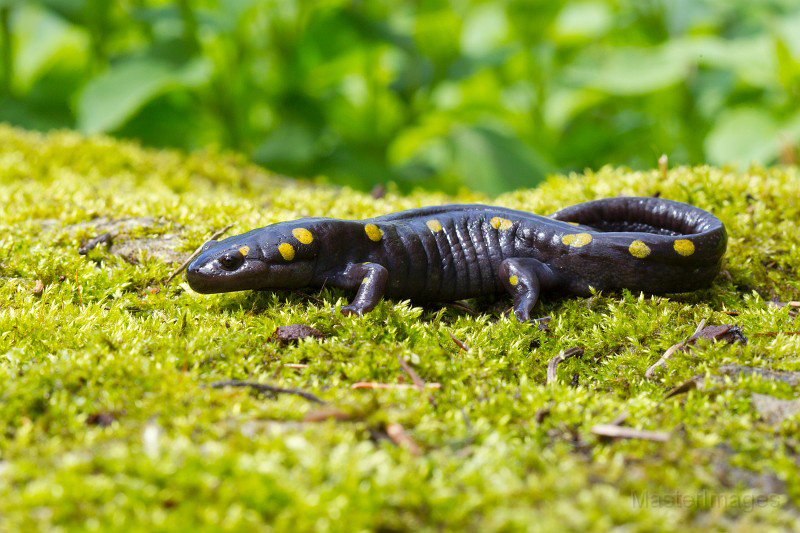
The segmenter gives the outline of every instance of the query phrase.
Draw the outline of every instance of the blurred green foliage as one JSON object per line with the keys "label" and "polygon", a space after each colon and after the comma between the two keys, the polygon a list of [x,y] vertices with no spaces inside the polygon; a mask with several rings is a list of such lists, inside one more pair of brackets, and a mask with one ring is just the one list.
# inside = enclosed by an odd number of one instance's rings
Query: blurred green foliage
{"label": "blurred green foliage", "polygon": [[384,0],[38,0],[0,0],[0,120],[33,129],[76,128],[88,133],[107,132],[151,145],[191,149],[212,144],[240,151],[272,169],[297,176],[328,175],[332,180],[363,188],[392,179],[405,188],[420,185],[451,190],[463,185],[491,194],[536,183],[547,173],[613,164],[648,167],[664,152],[676,163],[734,163],[791,161],[800,136],[800,8],[798,0],[502,0],[422,0],[403,2]]}

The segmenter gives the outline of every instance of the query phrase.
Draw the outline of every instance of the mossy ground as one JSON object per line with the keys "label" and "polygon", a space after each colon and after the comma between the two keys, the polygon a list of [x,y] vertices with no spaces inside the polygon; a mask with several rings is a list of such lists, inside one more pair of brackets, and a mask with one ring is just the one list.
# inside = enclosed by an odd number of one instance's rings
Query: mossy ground
{"label": "mossy ground", "polygon": [[[234,223],[229,234],[307,215],[359,218],[423,205],[488,199],[467,192],[456,197],[421,192],[378,199],[351,190],[295,183],[271,176],[229,156],[148,151],[104,138],[84,139],[68,132],[42,136],[2,127],[0,139],[0,531],[65,530],[399,531],[408,530],[552,531],[623,530],[627,531],[790,530],[798,527],[800,417],[790,417],[777,426],[764,423],[750,402],[753,391],[786,399],[797,396],[798,388],[754,376],[664,399],[666,392],[692,377],[727,364],[800,371],[800,335],[757,336],[759,332],[800,331],[800,319],[768,300],[800,300],[799,170],[675,169],[663,180],[658,173],[604,169],[594,174],[550,179],[542,188],[505,194],[492,203],[544,213],[585,200],[615,195],[660,195],[710,209],[726,223],[730,237],[724,272],[708,290],[665,298],[624,293],[541,301],[535,314],[553,316],[549,332],[501,314],[506,302],[477,302],[478,315],[451,307],[421,307],[386,300],[365,317],[345,317],[334,311],[350,296],[340,292],[195,294],[180,280],[161,286],[173,266],[145,253],[128,262],[101,246],[83,257],[76,250],[94,234],[92,220],[151,217],[159,222],[132,230],[135,238],[177,234],[187,255],[215,230]],[[688,337],[703,318],[710,324],[738,324],[751,341],[746,346],[703,343],[675,356],[649,381],[643,375],[668,347]],[[213,389],[204,385],[223,379],[245,379],[309,391],[348,415],[348,420],[303,421],[318,406],[293,395],[264,396],[245,389]],[[669,441],[603,440],[590,431],[595,424],[608,423],[627,410],[626,426],[671,432]],[[351,389],[356,381],[410,382],[397,357],[404,358],[424,381],[442,384],[437,391]],[[330,337],[286,345],[267,341],[277,326],[297,323],[312,325]],[[545,385],[547,362],[564,349],[583,346],[585,354],[560,365],[558,384]],[[400,424],[420,452],[394,443],[385,432],[391,424]],[[451,334],[471,347],[465,352],[451,340]]]}

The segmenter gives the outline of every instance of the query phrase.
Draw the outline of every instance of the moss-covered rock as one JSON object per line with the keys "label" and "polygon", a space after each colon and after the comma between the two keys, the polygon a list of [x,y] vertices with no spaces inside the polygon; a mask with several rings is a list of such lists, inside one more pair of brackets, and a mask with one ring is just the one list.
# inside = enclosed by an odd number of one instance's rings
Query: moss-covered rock
{"label": "moss-covered rock", "polygon": [[[187,255],[215,230],[233,223],[231,234],[278,221],[313,215],[358,218],[424,205],[489,199],[466,192],[454,198],[425,192],[376,198],[351,190],[297,183],[262,171],[228,155],[155,152],[105,138],[85,139],[68,132],[43,136],[0,127],[0,529],[193,530],[499,530],[572,531],[605,530],[627,523],[626,531],[798,528],[800,417],[765,416],[753,406],[752,393],[787,399],[798,396],[797,380],[721,367],[732,365],[800,372],[800,335],[796,308],[769,302],[800,300],[799,170],[680,168],[663,178],[658,173],[607,169],[585,175],[551,178],[543,187],[502,195],[492,203],[544,213],[584,200],[615,195],[660,195],[707,208],[727,223],[730,239],[723,272],[710,289],[691,294],[657,297],[627,293],[542,301],[535,313],[553,317],[546,329],[502,315],[508,302],[474,302],[475,313],[457,306],[423,308],[387,300],[365,317],[345,317],[334,311],[349,296],[339,291],[197,295],[179,280],[163,285],[178,255]],[[748,345],[700,342],[689,351],[678,352],[649,380],[644,373],[672,345],[688,337],[703,318],[710,324],[738,324],[749,339]],[[668,441],[606,440],[591,431],[626,412],[624,426],[670,432]],[[328,402],[322,407],[294,394],[260,394],[246,388],[211,388],[212,381],[248,380],[307,391]],[[281,344],[270,339],[275,327],[298,323],[312,325],[328,337]],[[400,359],[433,388],[355,389],[355,382],[412,383]],[[559,382],[545,385],[547,363],[564,349],[580,346],[585,353],[559,365]],[[78,248],[100,233],[111,233],[112,240],[80,256]],[[668,390],[702,374],[688,392],[665,399]]]}

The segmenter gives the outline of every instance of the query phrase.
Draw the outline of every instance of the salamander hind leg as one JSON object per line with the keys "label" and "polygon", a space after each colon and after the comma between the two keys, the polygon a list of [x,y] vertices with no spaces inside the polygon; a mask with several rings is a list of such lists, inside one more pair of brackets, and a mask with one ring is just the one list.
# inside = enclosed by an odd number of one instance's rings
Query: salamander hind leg
{"label": "salamander hind leg", "polygon": [[510,258],[501,262],[498,273],[504,286],[513,297],[514,312],[519,322],[526,322],[530,320],[530,314],[539,297],[541,288],[540,280],[537,272],[542,265],[539,261],[529,258]]}
{"label": "salamander hind leg", "polygon": [[351,303],[342,307],[341,312],[345,315],[356,314],[360,316],[372,310],[383,296],[386,289],[388,278],[388,270],[380,264],[372,263],[351,264],[341,276],[341,280],[352,287],[358,287],[356,295]]}

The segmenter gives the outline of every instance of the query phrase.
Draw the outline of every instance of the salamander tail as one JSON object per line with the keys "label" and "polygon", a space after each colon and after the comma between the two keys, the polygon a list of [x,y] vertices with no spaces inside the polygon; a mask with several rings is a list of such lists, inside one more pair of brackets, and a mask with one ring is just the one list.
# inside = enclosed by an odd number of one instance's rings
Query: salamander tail
{"label": "salamander tail", "polygon": [[[727,243],[725,226],[716,216],[699,208],[676,201],[649,197],[619,197],[586,202],[565,208],[550,216],[556,220],[575,223],[602,235],[597,236],[607,247],[606,256],[618,255],[620,260],[618,272],[609,275],[608,285],[622,285],[655,293],[688,291],[708,285],[718,273]],[[631,263],[623,261],[626,256],[642,260]],[[646,239],[642,234],[651,234]],[[624,278],[624,283],[615,280]]]}

